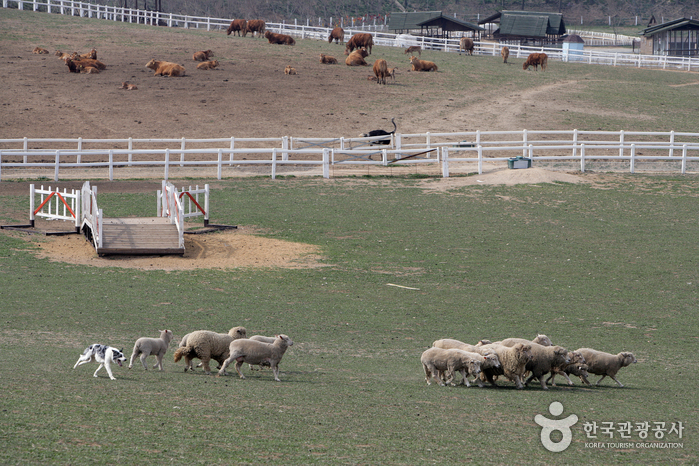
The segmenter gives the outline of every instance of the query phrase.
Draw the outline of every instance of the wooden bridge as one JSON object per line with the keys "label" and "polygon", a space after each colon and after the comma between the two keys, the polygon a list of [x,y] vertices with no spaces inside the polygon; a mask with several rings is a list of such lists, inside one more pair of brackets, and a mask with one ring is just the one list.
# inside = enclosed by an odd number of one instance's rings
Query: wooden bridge
{"label": "wooden bridge", "polygon": [[126,218],[103,218],[102,225],[102,237],[101,245],[96,247],[96,252],[100,255],[114,254],[129,255],[162,255],[177,254],[182,255],[185,251],[184,244],[180,245],[178,229],[177,225],[165,217],[128,217]]}

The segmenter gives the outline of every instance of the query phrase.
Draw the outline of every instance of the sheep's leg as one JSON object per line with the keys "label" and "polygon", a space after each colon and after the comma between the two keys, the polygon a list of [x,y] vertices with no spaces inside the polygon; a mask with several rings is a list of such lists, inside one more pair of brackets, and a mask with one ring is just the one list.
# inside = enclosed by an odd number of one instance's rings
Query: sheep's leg
{"label": "sheep's leg", "polygon": [[572,380],[570,378],[566,372],[561,372],[561,373],[567,381],[569,386],[573,386],[574,384]]}
{"label": "sheep's leg", "polygon": [[446,379],[444,382],[440,383],[440,385],[445,386],[451,384],[454,378],[454,373],[453,369],[447,369],[446,374]]}
{"label": "sheep's leg", "polygon": [[[241,359],[237,359],[234,367],[237,373],[239,374],[240,378],[245,379],[245,377],[241,371],[240,369],[241,369],[243,362]],[[276,375],[275,373],[275,377],[276,379]]]}
{"label": "sheep's leg", "polygon": [[211,370],[209,364],[209,359],[205,359],[207,360],[202,360],[202,367],[203,367],[206,374],[209,375],[211,374]]}
{"label": "sheep's leg", "polygon": [[130,360],[128,368],[131,369],[133,365],[134,361],[138,354],[138,352],[136,351],[134,351],[130,359]]}
{"label": "sheep's leg", "polygon": [[514,380],[516,384],[516,388],[519,389],[523,389],[524,387],[522,383],[520,375],[516,374],[514,376]]}
{"label": "sheep's leg", "polygon": [[606,377],[606,375],[602,375],[602,377],[597,381],[595,385],[598,386],[601,381]]}
{"label": "sheep's leg", "polygon": [[620,383],[614,375],[610,375],[610,376],[620,387],[624,387],[624,386],[621,382]]}
{"label": "sheep's leg", "polygon": [[432,377],[432,373],[428,366],[423,364],[423,368],[425,373],[425,380],[427,384],[427,385],[431,385],[431,383],[430,378]]}
{"label": "sheep's leg", "polygon": [[589,381],[585,376],[581,375],[579,377],[582,382],[586,385],[589,386],[591,385]]}
{"label": "sheep's leg", "polygon": [[465,383],[466,387],[470,387],[470,385],[469,381],[467,377],[467,374],[465,369],[463,369],[460,371],[462,376],[461,384],[464,385]]}
{"label": "sheep's leg", "polygon": [[142,353],[140,357],[140,360],[144,368],[144,370],[148,370],[147,364],[146,361],[147,356],[146,353]]}
{"label": "sheep's leg", "polygon": [[560,372],[555,371],[551,373],[551,375],[547,378],[546,382],[549,383],[550,383],[551,386],[556,386],[555,381],[555,376]]}
{"label": "sheep's leg", "polygon": [[154,364],[153,368],[158,367],[161,372],[163,369],[162,363],[163,359],[163,355],[156,355],[156,364]]}
{"label": "sheep's leg", "polygon": [[233,359],[229,358],[224,361],[219,370],[218,375],[221,376],[226,375],[226,371],[225,370],[232,361],[232,360]]}
{"label": "sheep's leg", "polygon": [[278,376],[279,370],[277,364],[275,364],[271,367],[274,375],[274,380],[279,382],[281,381]]}

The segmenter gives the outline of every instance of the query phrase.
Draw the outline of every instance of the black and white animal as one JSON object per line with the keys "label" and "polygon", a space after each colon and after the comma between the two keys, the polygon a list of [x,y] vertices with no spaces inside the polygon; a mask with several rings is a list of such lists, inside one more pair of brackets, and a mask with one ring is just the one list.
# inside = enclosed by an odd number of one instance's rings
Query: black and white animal
{"label": "black and white animal", "polygon": [[[390,136],[395,134],[397,128],[393,117],[391,121],[394,127],[393,131],[389,132],[380,129],[376,130],[369,131],[368,133],[364,133],[360,134],[360,137],[369,137],[386,136]],[[390,138],[386,139],[380,139],[370,142],[373,144],[384,144],[386,145],[390,144]]]}
{"label": "black and white animal", "polygon": [[99,344],[94,344],[85,349],[74,366],[73,369],[80,365],[94,361],[100,364],[99,366],[92,376],[97,377],[97,372],[104,366],[111,380],[116,380],[112,373],[110,365],[114,362],[121,366],[127,360],[122,351],[110,346]]}

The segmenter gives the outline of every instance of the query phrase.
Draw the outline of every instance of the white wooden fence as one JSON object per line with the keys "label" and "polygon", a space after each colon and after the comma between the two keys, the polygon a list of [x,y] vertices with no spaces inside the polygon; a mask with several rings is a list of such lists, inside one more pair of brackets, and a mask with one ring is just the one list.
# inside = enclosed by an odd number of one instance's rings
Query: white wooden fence
{"label": "white wooden fence", "polygon": [[163,180],[162,183],[162,189],[158,191],[158,216],[168,218],[171,224],[175,224],[178,231],[178,236],[179,248],[184,248],[184,221],[185,217],[184,208],[176,188],[173,184]]}
{"label": "white wooden fence", "polygon": [[85,181],[81,189],[81,201],[82,205],[81,224],[81,228],[85,226],[89,227],[89,231],[93,234],[91,239],[95,248],[98,249],[103,247],[103,211],[98,207],[96,197],[97,191],[97,187],[91,187],[89,181]]}
{"label": "white wooden fence", "polygon": [[[30,222],[33,227],[36,217],[42,217],[51,220],[73,221],[77,231],[80,227],[80,223],[82,219],[80,207],[80,191],[71,188],[70,193],[65,187],[62,193],[59,188],[53,189],[49,186],[46,190],[43,185],[37,189],[34,184],[30,184]],[[37,201],[37,195],[39,205],[35,208]]]}
{"label": "white wooden fence", "polygon": [[[202,28],[208,30],[226,30],[232,19],[191,16],[132,9],[67,0],[1,0],[4,8],[16,7],[21,10],[43,11],[50,13],[102,19],[119,22],[140,23],[156,25],[162,24],[169,27]],[[551,60],[592,64],[692,71],[699,69],[699,58],[679,57],[588,50],[565,50],[561,48],[508,45],[511,56],[521,58],[533,52],[545,52]],[[457,53],[459,46],[459,39],[446,39],[379,32],[370,28],[348,25],[345,29],[345,39],[357,32],[364,31],[372,32],[375,45],[402,47],[419,44],[422,48]],[[301,38],[326,40],[331,29],[311,26],[307,21],[306,25],[279,23],[267,23],[267,29],[295,36]],[[502,45],[488,42],[476,42],[474,54],[499,56]]]}
{"label": "white wooden fence", "polygon": [[[162,171],[164,180],[168,180],[172,172],[190,176],[189,168],[215,168],[217,178],[240,175],[247,166],[268,166],[270,177],[276,178],[278,168],[292,166],[318,168],[307,173],[330,178],[330,166],[364,165],[386,166],[442,163],[442,176],[449,176],[449,167],[476,167],[481,174],[485,161],[495,168],[513,157],[524,156],[538,162],[570,167],[573,163],[583,171],[592,163],[604,161],[607,169],[636,171],[642,161],[642,170],[649,172],[676,172],[699,171],[699,133],[679,132],[593,131],[566,130],[550,131],[522,130],[518,131],[479,131],[448,133],[394,134],[387,145],[370,143],[382,138],[301,138],[289,137],[254,140],[258,147],[241,147],[240,139],[230,138],[208,139],[124,139],[120,140],[80,139],[0,139],[0,176],[38,177],[52,174],[55,182],[73,170],[89,169],[92,176],[100,176],[106,168],[109,179],[144,177]],[[213,176],[210,169],[204,176]],[[106,148],[121,145],[126,148]]]}

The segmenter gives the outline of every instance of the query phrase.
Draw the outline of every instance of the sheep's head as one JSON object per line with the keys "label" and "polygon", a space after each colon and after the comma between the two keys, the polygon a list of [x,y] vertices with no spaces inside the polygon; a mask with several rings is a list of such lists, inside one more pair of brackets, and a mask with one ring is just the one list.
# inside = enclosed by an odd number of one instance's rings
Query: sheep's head
{"label": "sheep's head", "polygon": [[551,340],[546,335],[542,334],[538,334],[536,338],[532,342],[537,343],[543,346],[551,346],[553,345]]}
{"label": "sheep's head", "polygon": [[496,353],[492,352],[488,352],[484,357],[486,362],[482,365],[487,368],[496,368],[500,367],[500,362],[498,357]]}
{"label": "sheep's head", "polygon": [[228,333],[231,337],[235,339],[246,338],[246,328],[241,326],[237,327],[234,327],[230,329]]}
{"label": "sheep's head", "polygon": [[469,372],[471,375],[478,376],[479,373],[480,375],[481,369],[481,364],[479,361],[475,361],[471,360],[467,364]]}
{"label": "sheep's head", "polygon": [[520,356],[520,358],[528,362],[532,360],[533,359],[533,355],[531,351],[531,346],[532,345],[519,343],[513,347],[516,349]]}
{"label": "sheep's head", "polygon": [[620,354],[622,363],[622,367],[625,367],[633,363],[637,363],[637,359],[636,358],[632,353],[628,352],[623,352],[621,353]]}

